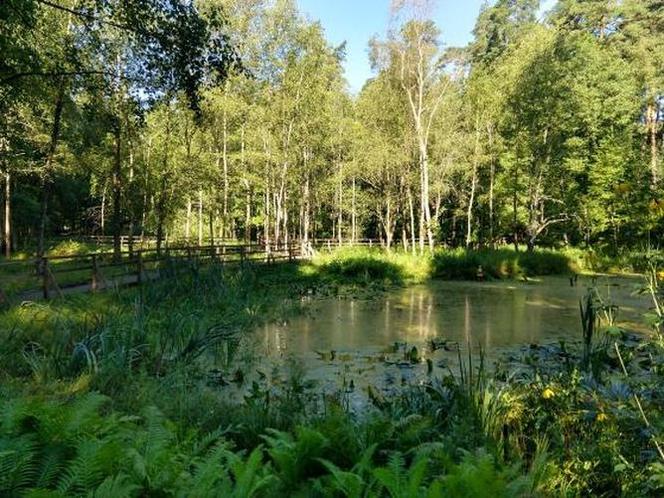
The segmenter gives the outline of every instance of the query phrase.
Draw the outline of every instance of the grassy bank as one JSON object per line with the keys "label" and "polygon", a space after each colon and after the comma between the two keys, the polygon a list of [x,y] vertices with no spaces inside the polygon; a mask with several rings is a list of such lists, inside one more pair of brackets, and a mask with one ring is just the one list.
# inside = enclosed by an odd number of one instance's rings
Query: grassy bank
{"label": "grassy bank", "polygon": [[[0,315],[0,496],[349,496],[431,497],[598,496],[660,496],[664,486],[664,468],[656,447],[664,430],[664,344],[657,335],[644,341],[600,321],[585,350],[563,345],[525,348],[490,374],[481,366],[465,364],[461,371],[405,387],[394,397],[368,391],[371,405],[359,416],[346,410],[348,389],[324,395],[306,382],[306,374],[294,361],[279,383],[256,381],[240,399],[230,397],[224,383],[241,384],[252,365],[236,355],[240,341],[251,340],[250,331],[266,321],[284,321],[303,310],[305,300],[317,295],[356,295],[425,280],[443,272],[463,278],[463,269],[482,261],[488,274],[513,255],[470,260],[460,254],[457,267],[439,255],[429,258],[354,250],[322,255],[305,264],[225,268],[220,266],[171,268],[165,279],[143,287],[11,308]],[[560,268],[550,256],[540,255],[529,261],[518,260],[520,272]],[[595,299],[597,321],[607,304]],[[506,276],[518,275],[513,263]],[[649,422],[644,423],[636,398]]]}
{"label": "grassy bank", "polygon": [[400,284],[419,283],[432,278],[460,280],[477,280],[480,266],[485,279],[513,279],[546,275],[569,275],[583,270],[582,262],[577,254],[546,250],[538,250],[531,252],[517,252],[509,248],[489,250],[439,249],[432,254],[426,253],[422,255],[396,251],[388,253],[380,249],[348,248],[335,251],[330,254],[322,253],[315,257],[308,266],[311,274],[329,278],[332,281],[351,282],[364,281],[369,282],[382,281]]}
{"label": "grassy bank", "polygon": [[[480,272],[484,279],[522,279],[546,275],[569,275],[584,272],[607,272],[611,273],[644,272],[652,262],[659,263],[664,262],[659,252],[632,252],[619,256],[610,257],[591,251],[572,248],[561,250],[538,249],[531,252],[506,247],[490,250],[438,249],[434,253],[414,254],[398,250],[387,252],[379,248],[364,248],[338,248],[330,253],[323,250],[310,261],[302,264],[300,277],[329,286],[329,290],[334,294],[342,286],[354,285],[355,293],[369,293],[376,288],[417,283],[433,278],[453,280],[477,280]],[[0,290],[11,296],[40,289],[43,281],[35,272],[34,263],[25,258],[22,265],[19,257],[12,265],[3,265],[0,258]],[[58,284],[63,287],[72,284],[89,283],[92,271],[88,268],[71,272],[71,267],[81,263],[55,259],[51,264]],[[92,247],[78,242],[61,242],[49,248],[48,256],[68,256],[88,253]],[[124,274],[128,269],[119,267],[104,269],[104,277],[111,280]]]}

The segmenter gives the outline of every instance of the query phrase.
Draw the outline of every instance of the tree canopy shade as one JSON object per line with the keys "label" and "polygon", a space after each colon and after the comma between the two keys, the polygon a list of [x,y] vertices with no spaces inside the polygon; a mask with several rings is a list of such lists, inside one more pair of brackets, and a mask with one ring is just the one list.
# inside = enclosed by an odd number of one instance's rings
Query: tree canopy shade
{"label": "tree canopy shade", "polygon": [[[197,109],[200,100],[199,89],[203,84],[223,81],[231,66],[240,63],[224,28],[225,22],[221,5],[208,9],[204,18],[193,3],[176,0],[149,0],[138,2],[113,0],[67,1],[31,0],[11,0],[4,3],[2,16],[8,28],[1,40],[4,51],[8,56],[0,68],[0,76],[3,86],[23,78],[103,75],[110,76],[118,74],[108,66],[112,38],[122,39],[122,49],[124,62],[120,76],[129,81],[135,94],[155,99],[167,92],[175,93],[181,91],[188,97],[191,105]],[[74,47],[69,46],[69,67],[62,58],[53,57],[56,46],[47,47],[48,42],[56,42],[53,31],[40,38],[38,31],[40,21],[59,19],[66,24]],[[95,57],[80,58],[86,50]]]}
{"label": "tree canopy shade", "polygon": [[320,25],[301,16],[294,0],[150,0],[143,2],[112,0],[7,0],[0,5],[0,139],[3,211],[3,246],[43,251],[48,237],[61,234],[113,234],[117,253],[121,235],[181,238],[201,242],[211,237],[259,240],[273,247],[294,239],[333,237],[342,241],[368,237],[381,238],[388,247],[398,244],[409,250],[429,250],[437,244],[472,246],[581,244],[612,249],[654,240],[664,231],[662,188],[664,61],[664,8],[658,0],[559,0],[547,18],[540,19],[536,0],[499,0],[484,7],[477,20],[473,42],[465,47],[448,47],[427,9],[432,2],[396,1],[388,31],[371,42],[370,55],[375,75],[356,97],[348,93],[342,71],[344,47],[330,45]]}

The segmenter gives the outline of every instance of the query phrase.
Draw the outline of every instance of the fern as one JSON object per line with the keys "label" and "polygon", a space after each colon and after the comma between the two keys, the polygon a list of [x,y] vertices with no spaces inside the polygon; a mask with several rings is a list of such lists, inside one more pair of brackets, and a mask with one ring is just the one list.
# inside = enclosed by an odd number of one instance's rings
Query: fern
{"label": "fern", "polygon": [[517,466],[502,470],[496,466],[493,458],[487,453],[480,451],[476,453],[466,453],[461,463],[450,470],[449,474],[442,479],[443,489],[450,496],[462,496],[470,498],[483,498],[487,496],[494,498],[510,498],[516,496],[528,496],[530,492],[530,484],[526,478],[516,478],[519,474]]}
{"label": "fern", "polygon": [[183,469],[183,464],[177,460],[182,460],[181,455],[173,448],[174,438],[173,430],[169,427],[162,414],[156,408],[148,408],[145,413],[145,427],[137,434],[138,438],[133,443],[133,448],[129,450],[128,456],[131,461],[132,473],[138,482],[144,482],[148,489],[172,489],[174,483]]}
{"label": "fern", "polygon": [[88,498],[122,498],[129,497],[135,494],[141,487],[132,482],[128,476],[123,474],[119,474],[114,477],[108,477],[93,491],[88,493]]}
{"label": "fern", "polygon": [[329,443],[325,437],[317,431],[309,428],[301,427],[296,429],[295,438],[286,433],[274,430],[269,430],[270,436],[263,436],[269,446],[268,452],[277,467],[277,475],[285,489],[294,490],[309,477],[313,476],[320,472],[322,466],[318,460]]}
{"label": "fern", "polygon": [[231,495],[232,487],[232,483],[227,473],[223,467],[223,462],[226,456],[227,450],[223,444],[211,450],[205,457],[201,458],[194,462],[192,471],[185,476],[181,476],[184,483],[178,491],[177,496],[183,497],[190,496],[199,496],[202,498],[210,498],[227,496]]}
{"label": "fern", "polygon": [[425,481],[427,466],[427,460],[424,458],[416,458],[410,467],[406,469],[403,454],[396,452],[390,455],[387,466],[378,468],[373,471],[374,475],[381,487],[385,489],[391,498],[419,498],[427,489],[425,485]]}
{"label": "fern", "polygon": [[247,460],[243,461],[239,458],[231,453],[229,453],[229,462],[231,471],[235,479],[236,485],[232,496],[235,498],[251,498],[255,496],[262,490],[266,488],[276,480],[276,476],[260,471],[263,464],[262,448],[258,447],[252,451]]}
{"label": "fern", "polygon": [[344,497],[351,498],[361,498],[366,484],[360,475],[353,472],[343,471],[331,462],[322,460],[322,463],[328,471],[332,478],[330,482],[332,490],[341,493]]}
{"label": "fern", "polygon": [[350,471],[344,471],[331,462],[323,459],[320,460],[330,474],[328,481],[332,490],[350,498],[359,498],[367,493],[371,490],[373,481],[373,473],[372,459],[376,449],[376,445],[372,445],[362,454],[360,458]]}
{"label": "fern", "polygon": [[43,449],[41,460],[38,466],[38,471],[34,481],[37,488],[47,488],[52,486],[57,481],[58,477],[63,469],[63,465],[65,461],[65,451],[60,447],[54,446],[50,446]]}
{"label": "fern", "polygon": [[64,494],[81,493],[97,488],[104,480],[106,476],[115,474],[115,462],[120,461],[123,455],[120,447],[111,441],[100,441],[92,439],[82,440],[76,450],[77,457],[68,465],[63,477],[58,482],[57,489]]}
{"label": "fern", "polygon": [[33,481],[37,471],[36,462],[38,447],[37,443],[29,436],[23,436],[12,440],[0,439],[0,496],[15,496],[19,494],[20,490],[26,489]]}

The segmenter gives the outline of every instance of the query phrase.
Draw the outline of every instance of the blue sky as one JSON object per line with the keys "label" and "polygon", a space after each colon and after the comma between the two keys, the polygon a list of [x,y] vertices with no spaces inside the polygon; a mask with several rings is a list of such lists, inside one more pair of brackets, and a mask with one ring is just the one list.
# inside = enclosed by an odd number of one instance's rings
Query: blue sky
{"label": "blue sky", "polygon": [[[313,20],[320,20],[331,43],[337,45],[345,41],[347,42],[347,53],[345,65],[346,75],[351,91],[358,92],[368,78],[372,76],[368,58],[368,42],[373,35],[383,36],[388,22],[390,0],[298,0],[299,8]],[[476,19],[484,0],[439,0],[435,20],[442,32],[442,41],[449,46],[463,46],[472,39],[472,31]],[[544,0],[545,8],[549,7],[555,0]]]}

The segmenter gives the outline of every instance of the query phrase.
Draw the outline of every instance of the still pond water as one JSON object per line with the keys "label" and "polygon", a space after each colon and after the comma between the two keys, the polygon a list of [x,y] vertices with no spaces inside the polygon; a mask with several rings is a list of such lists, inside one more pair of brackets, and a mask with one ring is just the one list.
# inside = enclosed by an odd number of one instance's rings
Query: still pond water
{"label": "still pond water", "polygon": [[[588,290],[592,279],[581,277],[575,287],[571,287],[568,278],[548,278],[528,283],[503,282],[485,283],[437,281],[422,285],[397,290],[372,300],[327,299],[310,301],[307,312],[283,324],[268,324],[258,333],[267,354],[304,354],[314,351],[349,351],[382,349],[397,342],[421,346],[434,339],[444,339],[462,344],[481,345],[485,351],[527,344],[579,339],[581,332],[579,302]],[[647,297],[634,294],[641,281],[637,278],[604,278],[596,279],[596,286],[603,298],[619,306],[618,319],[627,329],[638,330],[643,328],[642,316],[650,304]]]}
{"label": "still pond water", "polygon": [[[395,394],[402,386],[422,383],[432,376],[453,372],[458,368],[459,350],[465,355],[469,344],[476,354],[480,345],[489,360],[519,353],[533,344],[547,344],[564,340],[568,343],[578,342],[581,337],[579,302],[593,283],[606,301],[619,305],[618,322],[626,330],[646,332],[642,317],[650,305],[648,298],[634,293],[641,283],[639,278],[598,278],[595,282],[582,276],[574,288],[565,277],[552,277],[530,282],[489,282],[485,283],[436,281],[427,284],[395,290],[370,300],[334,299],[312,299],[303,301],[304,312],[285,323],[271,323],[259,328],[249,340],[256,369],[247,379],[258,379],[268,387],[288,385],[293,376],[312,385],[317,393],[344,393],[350,406],[362,411],[370,390]],[[412,361],[409,355],[413,347],[417,348],[418,361]]]}

